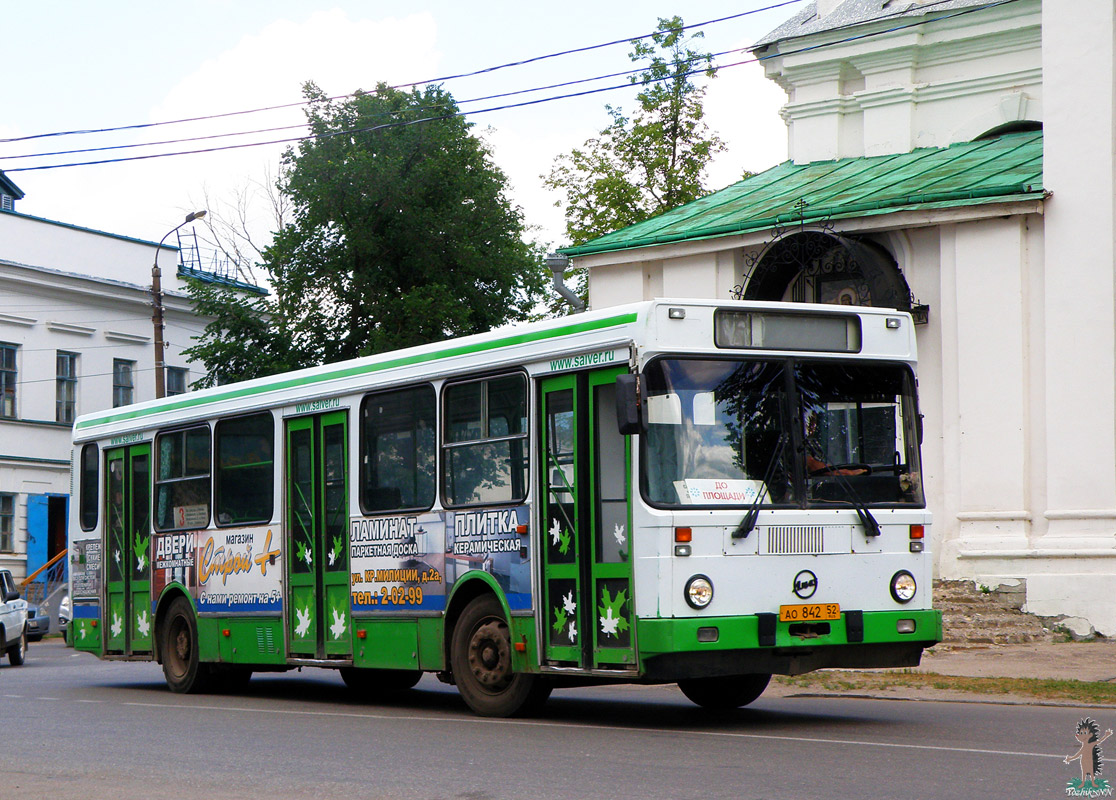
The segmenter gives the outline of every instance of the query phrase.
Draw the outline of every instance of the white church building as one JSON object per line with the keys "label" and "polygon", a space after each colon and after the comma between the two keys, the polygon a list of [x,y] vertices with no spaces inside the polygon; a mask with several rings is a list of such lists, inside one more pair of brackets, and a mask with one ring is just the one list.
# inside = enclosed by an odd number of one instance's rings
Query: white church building
{"label": "white church building", "polygon": [[925,483],[934,518],[932,543],[939,577],[972,579],[982,585],[1012,587],[1024,595],[1026,611],[1058,619],[1077,632],[1116,635],[1116,59],[1116,8],[1111,0],[1046,0],[915,2],[911,0],[817,0],[754,46],[768,76],[785,90],[790,161],[662,216],[563,251],[589,272],[590,305],[597,308],[653,297],[711,296],[895,306],[912,311],[917,321]]}

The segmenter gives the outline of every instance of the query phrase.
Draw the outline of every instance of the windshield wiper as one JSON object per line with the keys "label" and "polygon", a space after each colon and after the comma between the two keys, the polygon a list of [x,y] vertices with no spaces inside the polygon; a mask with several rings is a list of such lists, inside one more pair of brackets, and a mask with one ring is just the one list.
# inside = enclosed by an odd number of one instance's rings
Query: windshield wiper
{"label": "windshield wiper", "polygon": [[739,539],[746,538],[755,527],[758,518],[760,506],[767,493],[768,486],[773,476],[775,467],[780,459],[788,437],[786,432],[782,432],[777,441],[775,451],[765,471],[763,481],[760,489],[741,522],[731,535],[732,539]]}
{"label": "windshield wiper", "polygon": [[[865,502],[861,500],[845,476],[834,469],[828,473],[825,477],[833,477],[851,499],[847,500],[821,500],[823,502],[846,503],[851,506],[856,513],[864,529],[866,536],[870,538],[881,536],[881,529]],[[814,457],[822,454],[818,453]]]}

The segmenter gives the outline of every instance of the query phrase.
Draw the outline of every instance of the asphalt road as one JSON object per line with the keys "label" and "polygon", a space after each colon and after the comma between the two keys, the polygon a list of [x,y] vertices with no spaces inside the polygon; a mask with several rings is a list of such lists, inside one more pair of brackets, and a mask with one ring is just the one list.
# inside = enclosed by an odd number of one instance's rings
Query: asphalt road
{"label": "asphalt road", "polygon": [[1078,748],[1073,736],[1078,719],[1089,714],[1104,728],[1116,727],[1116,710],[833,697],[774,692],[739,712],[714,717],[690,704],[674,687],[599,687],[555,692],[540,718],[492,721],[471,715],[453,689],[428,676],[393,703],[373,705],[356,701],[335,673],[318,670],[255,677],[243,694],[184,696],[167,691],[158,665],[101,662],[52,640],[32,646],[24,667],[0,666],[0,798],[267,798],[365,798],[443,800],[629,798],[896,798],[1065,797],[1068,780],[1079,777],[1078,765],[1061,762]]}

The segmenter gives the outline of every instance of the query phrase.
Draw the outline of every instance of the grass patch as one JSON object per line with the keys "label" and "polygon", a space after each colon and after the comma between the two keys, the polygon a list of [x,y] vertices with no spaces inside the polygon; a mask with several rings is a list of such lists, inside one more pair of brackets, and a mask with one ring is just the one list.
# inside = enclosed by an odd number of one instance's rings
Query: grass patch
{"label": "grass patch", "polygon": [[1014,696],[1092,705],[1116,705],[1116,684],[1072,680],[949,676],[932,673],[905,670],[870,672],[834,671],[823,670],[799,676],[775,676],[774,681],[784,686],[840,692],[883,690],[948,690],[979,695]]}

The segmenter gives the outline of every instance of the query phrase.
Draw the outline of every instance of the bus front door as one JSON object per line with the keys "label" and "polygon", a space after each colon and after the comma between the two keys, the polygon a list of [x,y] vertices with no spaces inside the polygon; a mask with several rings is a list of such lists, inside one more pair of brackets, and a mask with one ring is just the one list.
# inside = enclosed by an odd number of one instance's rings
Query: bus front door
{"label": "bus front door", "polygon": [[627,441],[617,430],[615,406],[615,378],[626,370],[616,368],[551,377],[541,382],[542,426],[540,450],[543,454],[542,518],[546,525],[543,553],[543,658],[547,664],[598,670],[630,670],[636,667],[633,633],[631,563],[630,455]]}
{"label": "bus front door", "polygon": [[347,658],[352,654],[348,553],[347,418],[344,410],[288,420],[286,427],[286,521],[285,530],[288,573],[286,604],[288,653],[295,658]]}
{"label": "bus front door", "polygon": [[105,652],[129,655],[150,653],[152,649],[152,606],[150,594],[151,564],[150,444],[144,443],[106,451],[107,476],[106,489],[106,530],[107,573],[105,619]]}

